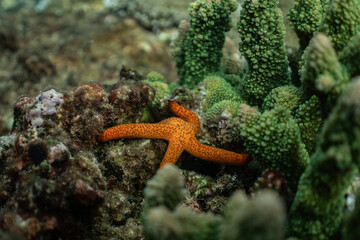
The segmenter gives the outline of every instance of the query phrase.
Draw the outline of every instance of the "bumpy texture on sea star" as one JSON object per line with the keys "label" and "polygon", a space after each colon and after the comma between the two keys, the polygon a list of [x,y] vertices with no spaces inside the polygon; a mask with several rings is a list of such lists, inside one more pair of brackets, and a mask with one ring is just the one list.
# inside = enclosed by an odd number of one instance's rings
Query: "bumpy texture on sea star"
{"label": "bumpy texture on sea star", "polygon": [[244,154],[240,154],[202,144],[196,139],[196,135],[200,128],[200,121],[196,114],[179,105],[173,101],[169,101],[169,105],[173,113],[179,117],[172,117],[155,124],[124,124],[113,127],[106,130],[99,136],[98,140],[103,142],[114,139],[125,138],[141,138],[164,139],[170,141],[165,156],[160,164],[160,168],[167,163],[175,164],[181,153],[185,150],[194,156],[206,160],[226,164],[239,165],[245,163],[250,159],[250,155]]}

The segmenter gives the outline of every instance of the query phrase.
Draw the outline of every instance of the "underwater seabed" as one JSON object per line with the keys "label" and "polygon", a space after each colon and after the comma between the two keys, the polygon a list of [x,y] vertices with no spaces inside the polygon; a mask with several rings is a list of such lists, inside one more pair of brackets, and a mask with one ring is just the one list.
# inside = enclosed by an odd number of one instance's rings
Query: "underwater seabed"
{"label": "underwater seabed", "polygon": [[[0,3],[0,172],[0,239],[172,239],[221,240],[244,239],[295,240],[360,239],[359,175],[360,151],[360,0],[296,0],[292,1],[252,0],[207,0],[187,1],[77,1],[4,1]],[[287,23],[296,35],[287,30]]]}

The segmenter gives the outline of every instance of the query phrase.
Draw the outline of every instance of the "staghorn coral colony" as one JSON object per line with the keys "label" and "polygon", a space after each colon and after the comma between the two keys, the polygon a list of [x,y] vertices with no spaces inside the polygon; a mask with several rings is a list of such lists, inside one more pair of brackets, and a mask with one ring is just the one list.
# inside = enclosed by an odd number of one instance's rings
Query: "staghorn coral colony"
{"label": "staghorn coral colony", "polygon": [[[360,143],[360,20],[360,0],[295,0],[288,17],[299,39],[300,47],[295,53],[287,51],[284,40],[285,30],[281,11],[277,8],[278,0],[243,0],[237,26],[240,38],[238,58],[225,54],[235,50],[225,35],[234,22],[229,15],[238,8],[235,0],[198,0],[189,5],[190,22],[181,21],[178,34],[171,45],[179,76],[179,82],[168,84],[168,79],[156,72],[151,72],[145,77],[132,69],[122,68],[118,83],[103,86],[95,83],[84,83],[69,93],[50,88],[34,97],[22,97],[14,104],[14,123],[10,134],[0,137],[0,236],[4,239],[212,239],[279,239],[359,239],[360,195],[359,191]],[[196,159],[185,152],[175,166],[167,165],[157,170],[167,148],[166,143],[160,140],[138,139],[124,139],[98,144],[97,137],[106,128],[124,123],[157,122],[171,116],[167,100],[173,100],[200,116],[201,128],[197,136],[201,143],[252,155],[252,160],[243,166],[226,166]]]}

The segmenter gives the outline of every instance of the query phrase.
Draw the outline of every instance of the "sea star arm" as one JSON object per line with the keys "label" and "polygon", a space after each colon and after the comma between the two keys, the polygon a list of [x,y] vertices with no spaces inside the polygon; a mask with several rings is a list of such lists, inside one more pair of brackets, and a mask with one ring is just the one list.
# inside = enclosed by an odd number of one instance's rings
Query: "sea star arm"
{"label": "sea star arm", "polygon": [[166,125],[166,127],[162,124],[124,124],[112,127],[104,131],[97,139],[102,142],[107,141],[114,139],[125,138],[142,138],[163,139],[168,140],[169,137],[174,131],[172,126]]}
{"label": "sea star arm", "polygon": [[240,165],[245,163],[249,161],[251,157],[250,155],[246,154],[241,154],[226,150],[217,148],[203,144],[202,144],[195,138],[191,138],[191,139],[188,143],[185,150],[194,156],[202,159],[219,163],[233,165]]}
{"label": "sea star arm", "polygon": [[200,143],[195,136],[200,127],[200,122],[196,114],[182,107],[173,101],[169,101],[170,108],[179,118],[169,118],[158,123],[154,124],[123,124],[105,130],[97,139],[102,142],[120,138],[141,138],[164,139],[169,141],[169,145],[164,158],[161,163],[160,167],[164,166],[167,163],[175,164],[181,153],[185,150],[196,157],[215,162],[227,164],[238,165],[245,163],[250,160],[251,156],[246,154],[241,154],[205,145]]}
{"label": "sea star arm", "polygon": [[178,143],[173,141],[169,141],[169,144],[167,150],[163,159],[160,165],[160,169],[161,168],[166,164],[168,163],[172,164],[175,164],[180,156],[184,150],[183,146],[182,145]]}
{"label": "sea star arm", "polygon": [[170,99],[169,104],[170,108],[174,114],[187,122],[193,125],[196,134],[199,131],[200,127],[200,121],[197,115],[191,111],[181,106],[174,101],[171,101]]}

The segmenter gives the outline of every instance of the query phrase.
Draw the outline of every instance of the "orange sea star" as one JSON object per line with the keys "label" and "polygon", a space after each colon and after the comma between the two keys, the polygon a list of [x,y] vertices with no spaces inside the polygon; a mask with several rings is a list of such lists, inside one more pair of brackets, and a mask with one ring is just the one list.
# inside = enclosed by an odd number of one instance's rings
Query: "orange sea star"
{"label": "orange sea star", "polygon": [[113,127],[106,130],[99,136],[98,140],[102,142],[114,139],[125,138],[140,138],[163,139],[168,140],[169,144],[165,155],[160,165],[160,168],[167,163],[175,164],[181,153],[185,150],[194,156],[202,159],[225,164],[239,165],[245,163],[250,159],[250,155],[244,154],[239,154],[234,152],[221,149],[202,144],[196,139],[196,135],[200,128],[200,121],[196,114],[172,101],[169,101],[169,105],[172,111],[177,117],[172,117],[155,124],[144,123],[138,124],[124,124]]}

